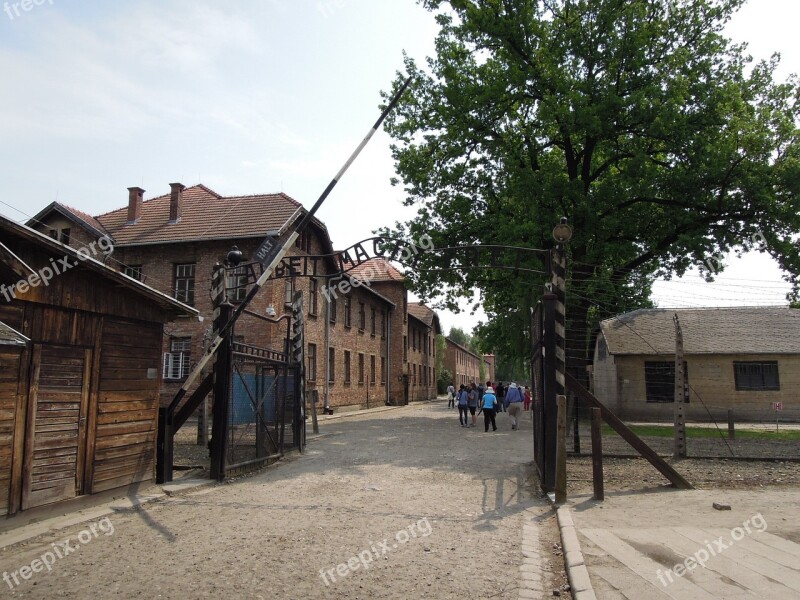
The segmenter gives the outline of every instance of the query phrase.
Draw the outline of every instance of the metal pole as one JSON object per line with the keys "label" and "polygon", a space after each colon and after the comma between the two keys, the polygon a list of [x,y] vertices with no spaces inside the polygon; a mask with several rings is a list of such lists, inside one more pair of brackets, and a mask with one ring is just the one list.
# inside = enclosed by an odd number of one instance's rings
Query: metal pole
{"label": "metal pole", "polygon": [[315,390],[311,390],[312,406],[312,430],[314,434],[319,434],[319,428],[317,414],[317,405],[319,397],[318,389],[313,389]]}
{"label": "metal pole", "polygon": [[543,452],[544,474],[543,489],[547,492],[553,491],[555,486],[557,443],[556,435],[558,419],[557,408],[557,390],[555,356],[556,342],[554,328],[556,295],[547,292],[543,297],[543,361],[544,365],[543,376],[543,440],[542,444]]}
{"label": "metal pole", "polygon": [[332,190],[375,133],[390,112],[396,105],[405,91],[412,81],[412,77],[408,77],[367,134],[340,170],[327,186],[313,206],[306,214],[266,267],[264,271],[249,291],[244,299],[235,309],[226,325],[220,331],[176,395],[171,405],[177,406],[211,358],[217,351],[230,330],[241,315],[273,273],[276,266],[280,264],[286,254],[312,219]]}
{"label": "metal pole", "polygon": [[566,260],[563,245],[559,243],[553,248],[551,255],[552,293],[556,296],[555,301],[554,323],[555,341],[556,395],[565,395],[565,353],[566,319],[565,310],[566,288]]}

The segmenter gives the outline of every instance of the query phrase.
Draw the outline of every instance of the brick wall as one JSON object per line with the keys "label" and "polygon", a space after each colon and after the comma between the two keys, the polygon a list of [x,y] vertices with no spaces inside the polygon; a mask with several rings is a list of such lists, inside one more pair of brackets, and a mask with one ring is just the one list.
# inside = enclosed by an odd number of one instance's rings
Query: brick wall
{"label": "brick wall", "polygon": [[413,316],[409,316],[407,325],[408,359],[410,374],[410,383],[409,388],[411,401],[425,400],[436,397],[435,380],[435,360],[433,334],[432,328]]}
{"label": "brick wall", "polygon": [[447,348],[444,362],[444,366],[453,374],[453,383],[457,390],[461,384],[466,385],[473,382],[477,385],[480,381],[480,363],[482,358],[446,338]]}
{"label": "brick wall", "polygon": [[[316,313],[311,298],[311,277],[295,277],[291,289],[304,292],[306,358],[307,388],[319,390],[320,403],[324,401],[327,386],[331,407],[361,407],[405,403],[404,378],[408,378],[408,400],[421,400],[435,397],[435,355],[423,351],[423,341],[433,347],[433,333],[422,323],[407,314],[407,292],[402,281],[372,281],[369,288],[348,286],[336,288],[336,322],[328,321],[328,302],[323,292],[326,278],[316,278]],[[171,296],[175,296],[176,264],[194,264],[194,298],[191,304],[200,311],[203,320],[185,318],[166,324],[163,351],[167,353],[182,340],[189,340],[189,369],[193,368],[211,340],[213,320],[211,281],[214,265],[223,261],[234,244],[240,248],[247,263],[261,242],[260,238],[115,247],[111,264],[122,271],[127,267],[141,267],[143,283]],[[238,321],[234,333],[246,343],[283,351],[287,321],[271,324],[244,314]],[[248,308],[263,316],[271,305],[279,316],[292,311],[285,302],[287,279],[274,279],[265,285]],[[47,234],[49,228],[69,227],[74,247],[87,246],[94,240],[87,232],[53,212],[39,229]],[[288,256],[318,255],[324,254],[326,232],[315,228],[307,243],[291,249]],[[161,404],[168,404],[179,390],[184,379],[164,378],[161,396]],[[404,350],[410,319],[415,323],[418,349]],[[329,354],[326,342],[326,324],[334,357],[332,381],[326,385]],[[351,300],[352,324],[345,326],[345,296]],[[318,263],[319,275],[326,275],[335,270],[335,265]],[[350,382],[345,381],[345,352],[350,354]],[[359,381],[359,356],[363,356],[364,382]],[[365,312],[365,328],[359,327],[361,302]],[[375,334],[372,333],[372,310],[375,310]],[[373,359],[375,376],[372,381]]]}
{"label": "brick wall", "polygon": [[[389,315],[389,391],[390,405],[404,405],[407,401],[404,395],[404,377],[408,377],[408,365],[405,353],[405,342],[407,334],[408,315],[407,310],[407,292],[403,283],[395,281],[373,281],[370,287],[393,302],[396,307]],[[409,395],[411,390],[409,379]]]}

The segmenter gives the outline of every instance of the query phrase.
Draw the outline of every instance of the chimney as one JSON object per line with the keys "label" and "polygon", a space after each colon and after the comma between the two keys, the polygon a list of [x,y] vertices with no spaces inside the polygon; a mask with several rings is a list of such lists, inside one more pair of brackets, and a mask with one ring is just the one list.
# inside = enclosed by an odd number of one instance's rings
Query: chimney
{"label": "chimney", "polygon": [[129,194],[128,217],[127,223],[132,224],[140,219],[142,212],[143,195],[145,190],[139,187],[128,187]]}
{"label": "chimney", "polygon": [[182,183],[171,183],[170,186],[171,187],[170,204],[169,223],[176,223],[180,221],[181,215],[182,193],[185,187]]}

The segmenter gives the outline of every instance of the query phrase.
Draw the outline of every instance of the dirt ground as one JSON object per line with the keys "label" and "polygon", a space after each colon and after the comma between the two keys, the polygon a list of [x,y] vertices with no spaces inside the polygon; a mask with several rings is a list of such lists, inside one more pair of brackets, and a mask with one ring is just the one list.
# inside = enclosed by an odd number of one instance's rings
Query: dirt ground
{"label": "dirt ground", "polygon": [[[689,482],[698,489],[761,489],[767,487],[773,488],[800,489],[800,464],[786,461],[772,461],[768,462],[754,461],[694,459],[674,460],[667,461]],[[669,486],[669,482],[644,459],[611,458],[605,457],[604,462],[604,485],[606,490],[620,491]],[[568,494],[580,494],[592,491],[592,463],[590,457],[569,457],[567,466],[568,478]]]}
{"label": "dirt ground", "polygon": [[[539,537],[541,597],[568,597],[554,512],[537,494],[531,466],[532,436],[529,422],[512,432],[505,414],[498,419],[499,431],[485,434],[481,423],[474,429],[460,428],[455,411],[438,402],[321,423],[321,436],[311,440],[304,455],[294,455],[254,475],[150,504],[136,511],[115,513],[104,523],[77,525],[1,550],[0,572],[18,572],[69,539],[77,549],[53,562],[52,566],[5,590],[6,596],[36,598],[217,598],[222,597],[278,599],[345,598],[349,600],[373,598],[519,598],[521,578],[523,524],[535,525]],[[99,535],[87,533],[89,525],[100,527]]]}

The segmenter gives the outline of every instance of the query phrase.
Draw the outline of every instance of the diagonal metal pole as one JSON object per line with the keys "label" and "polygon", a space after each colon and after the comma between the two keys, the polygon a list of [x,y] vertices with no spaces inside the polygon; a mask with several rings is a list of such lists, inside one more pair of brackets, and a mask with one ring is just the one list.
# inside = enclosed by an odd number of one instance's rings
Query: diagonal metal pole
{"label": "diagonal metal pole", "polygon": [[175,409],[206,365],[213,356],[237,320],[273,273],[275,268],[281,261],[313,218],[315,214],[338,182],[379,128],[389,113],[393,110],[412,81],[411,75],[405,81],[367,134],[336,175],[327,186],[311,209],[306,214],[276,254],[240,304],[236,307],[227,323],[219,332],[186,380],[170,405],[170,409]]}

